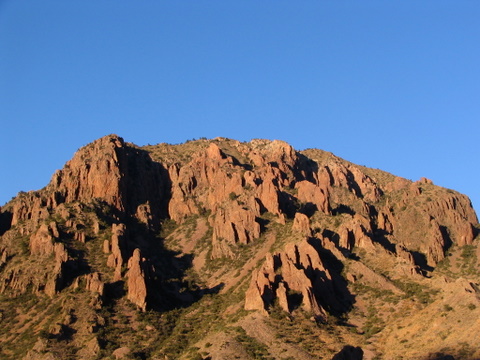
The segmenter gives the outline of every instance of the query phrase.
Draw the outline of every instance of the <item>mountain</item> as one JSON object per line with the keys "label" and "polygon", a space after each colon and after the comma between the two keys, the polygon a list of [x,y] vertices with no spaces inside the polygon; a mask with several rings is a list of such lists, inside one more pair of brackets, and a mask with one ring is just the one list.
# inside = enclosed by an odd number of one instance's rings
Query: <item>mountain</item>
{"label": "mountain", "polygon": [[0,210],[0,359],[350,359],[480,359],[480,280],[479,222],[468,198],[460,193],[436,186],[426,178],[413,182],[382,171],[353,164],[316,148],[298,152],[283,141],[254,140],[244,143],[224,138],[194,140],[178,145],[162,144],[139,147],[111,134],[79,149],[63,169],[54,173],[49,184],[39,191],[21,192]]}

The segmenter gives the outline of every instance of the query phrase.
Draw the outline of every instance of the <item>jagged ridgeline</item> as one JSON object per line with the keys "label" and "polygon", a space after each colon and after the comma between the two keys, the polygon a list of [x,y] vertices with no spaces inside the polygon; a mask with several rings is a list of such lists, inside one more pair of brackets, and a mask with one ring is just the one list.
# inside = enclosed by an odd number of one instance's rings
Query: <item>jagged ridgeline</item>
{"label": "jagged ridgeline", "polygon": [[83,147],[52,178],[50,184],[38,191],[20,193],[0,210],[0,359],[371,359],[480,359],[480,314],[478,219],[467,197],[423,179],[414,182],[377,170],[355,165],[326,152],[313,149],[298,152],[282,141],[253,140],[245,143],[223,138],[196,140],[177,145],[162,144],[138,147],[113,134]]}

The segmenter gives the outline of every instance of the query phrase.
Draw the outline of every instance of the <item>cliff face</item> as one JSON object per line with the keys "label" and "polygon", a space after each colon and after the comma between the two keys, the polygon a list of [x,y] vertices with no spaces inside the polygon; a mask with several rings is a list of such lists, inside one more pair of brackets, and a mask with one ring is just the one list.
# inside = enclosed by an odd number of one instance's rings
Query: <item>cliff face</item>
{"label": "cliff face", "polygon": [[[23,221],[31,220],[35,223],[45,219],[61,205],[78,202],[83,203],[90,203],[96,200],[106,204],[116,211],[118,217],[135,215],[140,221],[150,224],[158,223],[161,216],[165,216],[168,196],[168,178],[163,176],[164,171],[160,164],[152,161],[147,152],[132,146],[125,144],[122,138],[115,136],[106,136],[80,149],[70,161],[66,163],[63,169],[56,172],[47,187],[41,191],[25,193],[19,198],[15,199],[8,208],[11,218],[11,226]],[[156,204],[152,210],[150,203]]]}
{"label": "cliff face", "polygon": [[[438,187],[426,179],[413,182],[380,171],[357,166],[320,150],[296,151],[285,142],[260,140],[243,143],[227,139],[201,140],[178,145],[161,144],[139,148],[111,134],[81,148],[43,190],[21,194],[3,207],[0,214],[0,292],[9,305],[17,298],[32,296],[47,302],[61,313],[56,320],[61,328],[52,329],[42,322],[22,326],[40,339],[26,356],[48,351],[59,358],[94,358],[105,355],[115,346],[122,348],[129,341],[112,335],[124,328],[118,317],[127,317],[140,333],[142,348],[153,348],[157,355],[186,356],[187,352],[176,353],[169,346],[181,321],[191,321],[202,312],[210,313],[215,303],[218,321],[228,325],[231,313],[238,320],[244,310],[257,311],[275,332],[276,322],[285,315],[300,325],[299,314],[308,314],[316,326],[310,330],[328,338],[321,327],[330,324],[333,318],[350,319],[352,327],[364,330],[348,336],[350,343],[333,342],[329,351],[339,351],[346,345],[360,346],[372,320],[367,309],[380,305],[378,332],[400,353],[407,349],[390,335],[396,320],[377,302],[387,295],[395,298],[401,309],[417,298],[418,306],[427,309],[430,303],[413,295],[412,290],[422,286],[427,294],[442,294],[442,283],[428,280],[443,275],[446,282],[468,275],[474,292],[479,281],[476,262],[478,220],[468,198],[454,191]],[[229,358],[225,347],[205,346],[209,337],[217,341],[233,341],[242,347],[249,338],[263,343],[267,340],[250,329],[250,316],[238,323],[248,334],[221,340],[212,329],[191,336],[190,346],[203,347],[214,358]],[[155,336],[139,329],[139,314],[151,309],[159,318],[146,327],[164,326],[170,330]],[[274,342],[280,343],[293,357],[326,356],[321,346],[298,352],[279,338],[267,346],[276,359]],[[5,315],[13,320],[18,316],[39,316],[44,309],[33,307]],[[185,312],[172,324],[161,323],[179,307]],[[427,347],[422,355],[425,359],[439,349]],[[2,356],[14,358],[14,349],[7,347]],[[374,343],[372,351],[381,354],[386,349]],[[76,351],[89,342],[89,351]],[[469,309],[474,313],[478,306],[473,302]],[[371,291],[382,295],[370,299]],[[424,311],[433,318],[434,312]],[[9,331],[21,331],[14,326]],[[62,348],[73,354],[64,354]]]}

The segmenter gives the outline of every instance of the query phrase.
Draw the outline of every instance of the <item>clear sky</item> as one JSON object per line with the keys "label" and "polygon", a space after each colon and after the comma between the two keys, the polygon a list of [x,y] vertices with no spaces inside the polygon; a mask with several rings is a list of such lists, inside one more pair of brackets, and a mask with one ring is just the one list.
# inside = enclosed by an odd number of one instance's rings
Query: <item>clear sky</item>
{"label": "clear sky", "polygon": [[136,144],[180,143],[193,138],[222,136],[247,141],[253,138],[282,139],[299,150],[312,147],[326,150],[355,163],[381,169],[409,179],[430,178],[435,184],[454,189],[470,196],[476,208],[480,208],[479,164],[480,102],[480,1],[404,0],[363,0],[239,1],[84,0],[80,1],[50,0],[0,0],[0,158],[2,169],[0,177],[0,206],[21,191],[39,189],[46,185],[54,171],[62,167],[78,148],[106,134],[115,133]]}

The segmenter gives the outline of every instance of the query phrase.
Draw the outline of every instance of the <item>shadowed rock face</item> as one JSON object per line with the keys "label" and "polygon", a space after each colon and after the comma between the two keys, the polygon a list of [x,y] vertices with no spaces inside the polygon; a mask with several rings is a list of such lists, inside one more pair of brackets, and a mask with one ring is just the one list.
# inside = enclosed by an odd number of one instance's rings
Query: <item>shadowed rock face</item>
{"label": "shadowed rock face", "polygon": [[[389,280],[402,278],[423,281],[439,263],[447,261],[447,253],[451,248],[475,245],[478,220],[467,196],[436,186],[426,178],[413,182],[383,172],[354,165],[320,150],[295,151],[290,145],[280,141],[254,140],[246,144],[226,139],[202,140],[175,146],[164,144],[139,148],[114,135],[108,135],[82,148],[58,171],[44,189],[21,194],[0,209],[0,293],[10,297],[33,292],[37,297],[45,294],[54,299],[71,290],[87,292],[92,310],[125,298],[141,311],[152,309],[160,311],[188,306],[206,294],[216,294],[226,284],[232,288],[242,281],[249,285],[245,293],[244,308],[268,315],[276,305],[290,317],[302,310],[321,322],[327,322],[330,316],[345,316],[355,305],[355,298],[348,284],[361,280],[370,286],[377,286],[399,296],[404,293]],[[363,351],[352,346],[335,355],[334,359],[362,359]],[[79,334],[94,333],[84,330],[103,326],[100,320],[90,320],[86,329],[66,322],[64,328],[74,327]],[[383,274],[363,262],[363,257],[377,258],[386,264]],[[97,357],[99,344],[94,340],[91,352]],[[197,278],[189,275],[194,267]],[[202,285],[192,284],[200,278]]]}
{"label": "shadowed rock face", "polygon": [[348,299],[343,299],[335,287],[341,287],[341,283],[335,281],[334,277],[321,259],[317,249],[305,239],[299,243],[286,245],[284,252],[278,253],[272,255],[268,254],[263,267],[253,274],[251,283],[246,295],[245,310],[259,310],[266,314],[266,310],[271,306],[276,298],[282,310],[290,313],[299,306],[320,320],[326,320],[327,311],[340,312],[348,310]]}
{"label": "shadowed rock face", "polygon": [[341,350],[341,351],[332,358],[332,360],[362,360],[363,358],[363,351],[360,347],[346,346]]}

